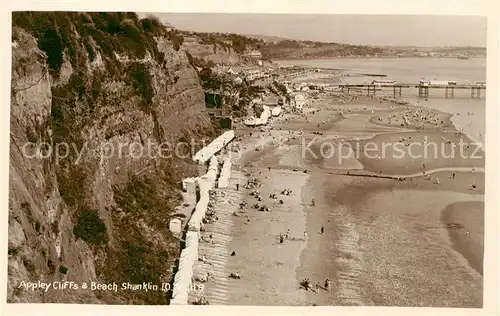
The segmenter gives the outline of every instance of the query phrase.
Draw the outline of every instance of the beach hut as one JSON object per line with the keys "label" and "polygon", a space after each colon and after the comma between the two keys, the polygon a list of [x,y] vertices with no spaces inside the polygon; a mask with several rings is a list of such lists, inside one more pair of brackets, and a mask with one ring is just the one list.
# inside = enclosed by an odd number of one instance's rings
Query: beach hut
{"label": "beach hut", "polygon": [[177,235],[181,234],[181,220],[178,218],[174,218],[170,220],[169,228],[172,233]]}
{"label": "beach hut", "polygon": [[197,178],[187,178],[182,181],[183,189],[183,190],[189,194],[195,194],[196,192],[196,184]]}

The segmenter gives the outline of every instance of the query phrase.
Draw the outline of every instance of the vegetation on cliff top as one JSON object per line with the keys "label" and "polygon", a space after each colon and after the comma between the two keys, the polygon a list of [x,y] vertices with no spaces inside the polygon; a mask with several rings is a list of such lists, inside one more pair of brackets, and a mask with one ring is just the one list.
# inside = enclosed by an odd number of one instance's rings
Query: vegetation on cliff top
{"label": "vegetation on cliff top", "polygon": [[[64,53],[68,56],[73,68],[80,69],[85,67],[85,60],[81,54],[85,51],[90,61],[94,61],[99,51],[105,63],[110,63],[116,66],[118,59],[117,54],[140,59],[144,58],[148,51],[161,64],[164,60],[162,54],[158,49],[154,40],[154,36],[163,36],[171,40],[175,49],[179,49],[183,39],[176,30],[169,31],[155,18],[139,19],[136,13],[128,12],[13,12],[13,26],[25,29],[38,39],[39,48],[47,54],[49,67],[53,76],[57,77],[63,63]],[[83,44],[85,50],[80,49]]]}
{"label": "vegetation on cliff top", "polygon": [[243,35],[231,33],[216,33],[194,32],[183,32],[184,35],[191,36],[196,36],[200,44],[206,44],[217,45],[226,49],[232,48],[236,52],[241,54],[248,49],[258,49],[264,44],[263,40],[248,37]]}

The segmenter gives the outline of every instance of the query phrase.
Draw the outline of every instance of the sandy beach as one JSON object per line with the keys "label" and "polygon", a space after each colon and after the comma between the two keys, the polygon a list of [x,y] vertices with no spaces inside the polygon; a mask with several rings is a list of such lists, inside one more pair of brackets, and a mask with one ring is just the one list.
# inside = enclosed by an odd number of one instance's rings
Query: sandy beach
{"label": "sandy beach", "polygon": [[[301,114],[285,114],[268,126],[255,129],[242,128],[235,130],[240,137],[240,152],[234,156],[234,168],[240,176],[231,179],[230,190],[240,196],[237,200],[247,204],[241,209],[233,202],[235,215],[228,217],[231,227],[231,240],[225,248],[227,254],[234,251],[235,255],[224,258],[224,272],[216,278],[225,278],[224,304],[241,305],[343,305],[482,307],[482,267],[484,212],[484,152],[479,150],[480,159],[471,159],[472,147],[464,149],[465,156],[411,158],[406,143],[413,142],[421,144],[434,142],[448,149],[468,140],[449,124],[449,114],[426,109],[427,121],[423,124],[408,124],[401,126],[397,123],[421,108],[365,97],[346,97],[343,104],[322,96]],[[395,157],[395,152],[388,150],[383,158],[367,157],[362,148],[370,142],[376,144],[400,144],[404,157]],[[204,294],[216,304],[221,297],[208,284]],[[326,141],[332,144],[351,145],[350,149],[324,151]],[[318,284],[318,292],[301,288],[300,281],[308,277],[313,287]],[[260,184],[255,188],[244,188],[245,182],[254,179]],[[312,142],[310,155],[303,155],[304,144]],[[328,277],[332,282],[332,287],[326,290],[323,283]],[[285,196],[279,193],[286,188],[292,190],[292,194]],[[288,231],[289,238],[280,243],[280,236]],[[253,205],[257,203],[258,207],[267,206],[270,211],[260,211]],[[237,273],[241,279],[228,278],[229,273]],[[378,120],[377,117],[390,117],[391,121]],[[256,189],[261,198],[260,202],[253,194]],[[422,149],[413,149],[417,153],[422,153]]]}

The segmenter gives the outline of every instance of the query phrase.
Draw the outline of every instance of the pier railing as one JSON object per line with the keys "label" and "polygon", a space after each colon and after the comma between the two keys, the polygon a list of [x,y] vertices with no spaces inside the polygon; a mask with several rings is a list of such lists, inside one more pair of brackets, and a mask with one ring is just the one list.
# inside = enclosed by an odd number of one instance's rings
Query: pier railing
{"label": "pier railing", "polygon": [[378,91],[386,90],[392,88],[394,97],[402,95],[402,89],[418,89],[418,95],[421,97],[429,97],[429,90],[434,89],[445,89],[445,98],[453,98],[455,95],[455,90],[470,90],[471,94],[471,98],[481,98],[481,90],[486,90],[486,85],[470,84],[438,84],[406,83],[396,83],[394,84],[346,84],[336,85],[335,87],[342,89],[342,92],[350,93],[351,90],[362,90],[366,89],[368,95],[375,95],[377,90]]}

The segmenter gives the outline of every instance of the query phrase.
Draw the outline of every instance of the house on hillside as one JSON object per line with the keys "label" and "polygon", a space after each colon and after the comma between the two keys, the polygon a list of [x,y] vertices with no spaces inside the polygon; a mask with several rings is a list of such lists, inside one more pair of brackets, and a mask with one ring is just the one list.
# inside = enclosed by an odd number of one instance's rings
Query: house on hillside
{"label": "house on hillside", "polygon": [[246,50],[243,54],[245,57],[258,59],[262,59],[262,53],[260,51],[256,50]]}
{"label": "house on hillside", "polygon": [[183,39],[183,43],[196,43],[198,41],[196,36],[185,36]]}
{"label": "house on hillside", "polygon": [[299,93],[298,93],[293,96],[293,104],[295,109],[299,111],[302,111],[304,106],[306,105],[306,99],[304,95]]}
{"label": "house on hillside", "polygon": [[252,69],[245,72],[245,76],[247,81],[253,81],[257,79],[259,79],[263,77],[263,73],[258,69]]}

